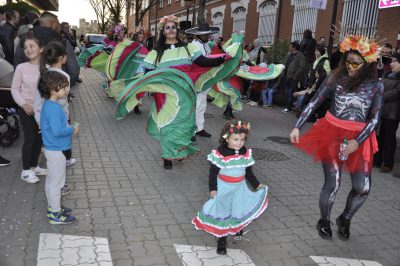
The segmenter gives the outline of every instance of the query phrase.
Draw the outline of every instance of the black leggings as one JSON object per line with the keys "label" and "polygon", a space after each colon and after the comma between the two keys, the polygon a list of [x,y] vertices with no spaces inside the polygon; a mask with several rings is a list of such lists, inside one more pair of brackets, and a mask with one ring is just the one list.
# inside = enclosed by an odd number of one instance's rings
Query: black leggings
{"label": "black leggings", "polygon": [[41,134],[39,133],[39,129],[35,119],[33,115],[30,116],[26,114],[22,107],[19,111],[19,115],[21,124],[23,130],[24,138],[24,142],[22,148],[22,156],[23,170],[28,170],[32,167],[36,167],[38,164],[38,160],[41,152],[42,142]]}
{"label": "black leggings", "polygon": [[[331,211],[335,198],[337,192],[340,186],[341,181],[341,177],[342,163],[335,161],[331,163],[324,162],[323,166],[325,177],[325,181],[324,185],[320,194],[319,206],[320,208],[321,218],[326,220],[330,220],[330,215]],[[366,168],[367,170],[363,172],[359,172],[351,173],[352,189],[348,195],[346,205],[343,214],[344,218],[351,219],[358,209],[362,206],[366,199],[369,193],[371,185],[371,173],[367,166]]]}

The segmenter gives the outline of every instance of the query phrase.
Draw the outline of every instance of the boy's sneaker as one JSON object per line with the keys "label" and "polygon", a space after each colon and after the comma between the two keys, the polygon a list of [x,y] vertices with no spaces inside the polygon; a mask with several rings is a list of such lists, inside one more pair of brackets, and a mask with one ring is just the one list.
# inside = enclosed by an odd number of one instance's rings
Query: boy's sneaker
{"label": "boy's sneaker", "polygon": [[[61,206],[61,210],[64,214],[65,215],[69,214],[73,211],[72,210],[71,208],[66,208],[68,207]],[[47,210],[47,217],[50,218],[51,216],[51,212],[52,214],[51,210],[50,205]]]}
{"label": "boy's sneaker", "polygon": [[39,176],[43,176],[47,175],[47,169],[42,168],[38,166],[34,168],[31,168],[31,169],[35,174],[35,175]]}
{"label": "boy's sneaker", "polygon": [[11,165],[11,161],[8,160],[0,156],[0,167],[5,166]]}
{"label": "boy's sneaker", "polygon": [[40,180],[35,174],[32,170],[23,170],[21,173],[21,179],[29,183],[38,183]]}
{"label": "boy's sneaker", "polygon": [[282,110],[282,113],[288,114],[286,113],[291,113],[292,111],[286,108]]}
{"label": "boy's sneaker", "polygon": [[69,214],[64,213],[63,210],[58,211],[60,212],[50,212],[48,215],[50,225],[51,224],[68,224],[72,223],[76,221],[76,218],[73,216]]}
{"label": "boy's sneaker", "polygon": [[74,165],[76,163],[76,159],[75,158],[71,158],[71,159],[66,160],[66,166],[68,167]]}
{"label": "boy's sneaker", "polygon": [[64,186],[61,190],[61,195],[64,196],[65,196],[71,193],[71,189],[72,190],[70,185],[64,185]]}

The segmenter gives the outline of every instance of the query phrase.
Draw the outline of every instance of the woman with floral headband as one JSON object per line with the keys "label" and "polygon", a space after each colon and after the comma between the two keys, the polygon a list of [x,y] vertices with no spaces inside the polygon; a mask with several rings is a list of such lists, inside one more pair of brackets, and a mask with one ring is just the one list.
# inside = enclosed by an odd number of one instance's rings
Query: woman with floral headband
{"label": "woman with floral headband", "polygon": [[[251,149],[247,149],[244,145],[250,130],[250,124],[235,120],[226,123],[221,131],[220,146],[208,155],[208,160],[211,164],[209,174],[209,181],[210,199],[205,203],[192,222],[198,230],[202,230],[217,237],[217,254],[222,255],[227,254],[227,235],[233,235],[242,236],[244,228],[248,226],[252,221],[260,216],[266,209],[268,205],[268,188],[257,180],[252,170],[252,166],[254,162]],[[247,180],[255,191],[249,189],[245,179]]]}
{"label": "woman with floral headband", "polygon": [[[195,117],[196,95],[195,81],[205,72],[212,71],[213,67],[219,66],[225,62],[225,55],[221,55],[211,58],[203,56],[198,48],[192,44],[186,44],[178,38],[178,19],[172,15],[161,18],[159,25],[160,31],[159,38],[154,49],[145,57],[143,66],[147,69],[146,74],[140,79],[127,85],[118,97],[117,119],[121,119],[135,107],[137,103],[136,95],[142,91],[152,92],[155,100],[151,110],[147,128],[149,134],[161,142],[161,156],[164,160],[164,169],[172,169],[172,160],[181,160],[199,151],[191,140],[195,132]],[[192,68],[194,65],[201,66],[196,69]],[[208,75],[214,78],[215,75]]]}
{"label": "woman with floral headband", "polygon": [[[290,135],[291,140],[297,147],[313,156],[322,163],[325,176],[325,181],[320,195],[319,204],[321,217],[317,224],[317,230],[322,238],[332,238],[332,233],[330,223],[330,214],[341,180],[341,171],[343,166],[349,171],[352,183],[352,189],[349,193],[344,211],[336,220],[339,237],[345,240],[350,237],[350,222],[356,212],[364,203],[369,193],[371,184],[371,172],[373,160],[373,154],[378,151],[375,130],[380,118],[383,95],[383,86],[377,77],[376,61],[379,56],[377,44],[363,36],[346,36],[340,45],[340,50],[344,54],[338,68],[333,71],[325,80],[316,94],[301,115]],[[310,116],[327,98],[332,99],[326,116],[318,121],[308,132],[299,138],[299,131]],[[347,142],[347,146],[341,144]]]}

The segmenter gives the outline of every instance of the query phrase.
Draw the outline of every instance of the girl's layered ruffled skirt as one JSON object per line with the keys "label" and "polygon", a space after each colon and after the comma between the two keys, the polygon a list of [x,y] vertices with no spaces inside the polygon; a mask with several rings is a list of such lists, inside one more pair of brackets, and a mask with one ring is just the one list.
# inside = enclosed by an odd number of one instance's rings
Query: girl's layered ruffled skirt
{"label": "girl's layered ruffled skirt", "polygon": [[268,188],[264,186],[254,192],[249,189],[244,178],[238,182],[230,182],[236,177],[226,177],[224,182],[219,176],[218,181],[218,189],[217,196],[207,201],[197,215],[192,221],[197,230],[202,230],[217,237],[221,237],[229,235],[234,235],[251,223],[255,219],[259,217],[267,208],[268,204]]}

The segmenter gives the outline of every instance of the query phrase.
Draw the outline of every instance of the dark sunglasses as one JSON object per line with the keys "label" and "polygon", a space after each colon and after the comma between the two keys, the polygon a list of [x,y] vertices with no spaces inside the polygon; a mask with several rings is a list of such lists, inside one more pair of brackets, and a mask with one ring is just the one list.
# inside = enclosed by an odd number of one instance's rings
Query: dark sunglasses
{"label": "dark sunglasses", "polygon": [[346,66],[350,66],[351,64],[352,68],[356,69],[360,67],[360,65],[364,64],[363,63],[355,62],[356,61],[351,62],[348,60],[345,61]]}
{"label": "dark sunglasses", "polygon": [[165,25],[164,30],[171,30],[169,29],[175,30],[176,28],[176,26],[166,26]]}

